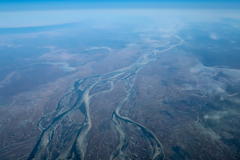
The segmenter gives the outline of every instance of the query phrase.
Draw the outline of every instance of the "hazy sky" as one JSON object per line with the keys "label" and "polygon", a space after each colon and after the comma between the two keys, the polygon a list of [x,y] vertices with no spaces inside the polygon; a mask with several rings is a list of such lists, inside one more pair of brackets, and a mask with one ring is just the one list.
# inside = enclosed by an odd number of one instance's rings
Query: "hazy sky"
{"label": "hazy sky", "polygon": [[[100,19],[103,21],[108,21],[114,22],[115,19],[120,20],[124,17],[132,18],[136,16],[140,17],[145,16],[156,18],[169,19],[174,17],[179,20],[189,20],[194,21],[196,18],[199,23],[202,19],[211,21],[220,19],[221,18],[239,18],[240,4],[239,6],[238,0],[199,0],[195,1],[185,0],[149,0],[151,1],[143,0],[92,0],[51,0],[53,1],[45,0],[0,0],[0,28],[9,28],[30,27],[54,25],[57,25],[69,23],[76,23],[88,20],[95,20]],[[218,11],[223,9],[225,11]]]}
{"label": "hazy sky", "polygon": [[22,10],[51,9],[74,8],[237,8],[239,9],[240,4],[239,0],[0,0],[0,13],[1,11],[12,10]]}

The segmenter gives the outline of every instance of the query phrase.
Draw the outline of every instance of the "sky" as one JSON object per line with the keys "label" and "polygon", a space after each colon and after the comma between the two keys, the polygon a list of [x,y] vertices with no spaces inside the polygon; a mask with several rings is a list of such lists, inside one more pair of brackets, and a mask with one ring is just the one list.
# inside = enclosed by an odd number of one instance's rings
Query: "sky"
{"label": "sky", "polygon": [[34,10],[38,9],[39,10],[49,9],[76,8],[236,8],[240,8],[239,6],[240,2],[239,0],[0,0],[0,12],[2,11],[13,10]]}
{"label": "sky", "polygon": [[[205,19],[210,15],[214,18],[215,17],[223,17],[227,18],[237,14],[240,10],[240,3],[237,2],[240,0],[193,0],[124,0],[50,0],[0,0],[0,28],[10,28],[33,27],[53,25],[59,25],[71,23],[76,23],[91,19],[100,19],[98,18],[110,19],[114,16],[118,16],[120,13],[123,17],[128,15],[135,16],[135,15],[142,16],[153,16],[157,14],[166,14],[170,15],[175,14],[174,16],[182,15],[184,17],[192,17],[193,10],[198,10],[200,9],[205,10],[204,12],[200,11],[194,11],[199,20],[202,18],[201,14],[205,14],[206,11]],[[222,12],[215,13],[211,10],[218,10],[220,9],[224,9],[228,12],[220,13]],[[175,10],[177,9],[182,9],[181,13]],[[175,9],[171,11],[165,11],[168,9]]]}
{"label": "sky", "polygon": [[196,1],[203,2],[201,1],[210,2],[228,2],[232,1],[234,2],[238,2],[238,0],[1,0],[1,2],[45,2],[49,1],[58,2],[60,1],[65,2],[90,2],[88,1],[97,2],[124,2],[122,1],[130,2],[128,1],[135,2],[141,2],[139,1],[144,2],[198,2]]}

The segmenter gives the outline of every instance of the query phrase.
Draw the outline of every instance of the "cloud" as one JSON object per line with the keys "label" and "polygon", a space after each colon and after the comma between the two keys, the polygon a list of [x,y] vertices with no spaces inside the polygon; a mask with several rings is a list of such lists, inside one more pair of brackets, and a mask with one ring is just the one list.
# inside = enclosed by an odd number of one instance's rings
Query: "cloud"
{"label": "cloud", "polygon": [[58,54],[51,53],[47,54],[45,54],[39,58],[42,58],[52,60],[68,60],[66,61],[71,60],[76,60],[77,55],[75,54],[62,53]]}
{"label": "cloud", "polygon": [[41,59],[45,59],[49,61],[50,60],[65,61],[74,60],[78,59],[78,56],[80,55],[74,54],[69,54],[67,50],[63,49],[57,49],[57,47],[55,46],[50,45],[48,46],[44,46],[43,48],[51,49],[50,50],[50,52],[46,53],[39,57]]}
{"label": "cloud", "polygon": [[214,40],[218,40],[220,38],[215,34],[210,34],[210,38]]}
{"label": "cloud", "polygon": [[25,45],[18,45],[8,44],[2,43],[4,44],[0,44],[0,47],[4,47],[13,48],[18,48],[23,46]]}
{"label": "cloud", "polygon": [[225,111],[212,111],[206,114],[204,117],[206,119],[220,120],[220,119],[225,117],[228,116],[235,115],[239,115],[239,112],[234,110],[227,110]]}
{"label": "cloud", "polygon": [[228,115],[229,113],[226,111],[215,111],[210,113],[209,113],[204,116],[205,119],[211,119],[218,120]]}
{"label": "cloud", "polygon": [[45,64],[51,64],[57,66],[59,66],[59,69],[66,71],[75,71],[76,69],[77,68],[69,67],[69,64],[65,62],[55,63],[48,62]]}
{"label": "cloud", "polygon": [[47,48],[52,50],[57,48],[56,47],[56,46],[46,46],[42,48]]}
{"label": "cloud", "polygon": [[107,47],[91,47],[87,49],[84,50],[92,50],[105,49],[111,51],[109,50],[113,50],[111,48]]}

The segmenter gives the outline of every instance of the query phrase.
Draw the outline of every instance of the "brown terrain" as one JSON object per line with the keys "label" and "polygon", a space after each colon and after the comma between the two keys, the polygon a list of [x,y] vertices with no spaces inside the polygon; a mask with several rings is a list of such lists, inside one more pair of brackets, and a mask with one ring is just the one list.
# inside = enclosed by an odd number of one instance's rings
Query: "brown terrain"
{"label": "brown terrain", "polygon": [[[64,159],[95,159],[155,159],[235,159],[240,157],[237,145],[229,145],[232,139],[240,143],[239,139],[233,136],[239,132],[239,120],[235,115],[230,119],[221,119],[221,117],[230,115],[223,109],[229,107],[233,110],[237,107],[238,89],[234,92],[225,89],[238,84],[231,75],[239,71],[204,66],[191,54],[183,51],[178,47],[184,44],[184,40],[177,36],[167,38],[160,38],[154,41],[160,45],[155,47],[149,42],[143,40],[139,43],[126,45],[124,49],[94,48],[84,51],[92,55],[68,54],[67,51],[50,47],[48,52],[38,58],[45,63],[34,63],[15,70],[10,70],[4,77],[0,83],[0,159]],[[64,67],[72,67],[69,71],[61,70],[63,59],[69,66]],[[223,121],[220,126],[219,121]]]}

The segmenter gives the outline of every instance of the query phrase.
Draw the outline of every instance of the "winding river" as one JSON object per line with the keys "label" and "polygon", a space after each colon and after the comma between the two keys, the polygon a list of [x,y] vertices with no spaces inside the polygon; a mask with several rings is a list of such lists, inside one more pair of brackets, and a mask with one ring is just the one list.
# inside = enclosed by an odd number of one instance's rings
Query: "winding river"
{"label": "winding river", "polygon": [[[112,91],[114,87],[114,80],[125,80],[130,88],[127,90],[126,88],[127,95],[119,104],[114,111],[112,115],[112,120],[120,136],[120,142],[114,152],[110,156],[110,160],[121,158],[124,154],[124,146],[126,142],[126,136],[124,132],[119,123],[119,121],[124,121],[132,124],[140,128],[141,130],[148,139],[155,141],[155,145],[150,146],[154,148],[153,160],[162,160],[164,157],[164,153],[162,145],[154,133],[146,127],[126,117],[121,116],[119,113],[122,107],[130,98],[135,91],[135,83],[134,83],[137,74],[140,69],[147,64],[156,60],[157,60],[157,53],[164,52],[173,48],[174,47],[183,43],[183,40],[179,38],[180,42],[179,44],[171,45],[166,49],[149,51],[149,52],[145,54],[130,66],[115,71],[110,73],[82,79],[75,82],[74,89],[60,100],[57,107],[54,111],[43,116],[41,120],[38,123],[38,128],[42,130],[42,132],[34,148],[28,158],[28,160],[41,159],[41,153],[43,152],[47,153],[47,158],[49,154],[50,156],[49,150],[47,147],[53,140],[54,133],[57,128],[65,118],[73,112],[79,109],[85,115],[85,119],[81,126],[79,126],[78,130],[77,135],[72,146],[68,150],[63,153],[59,155],[57,159],[69,159],[84,160],[89,140],[88,135],[92,125],[90,115],[89,108],[90,102],[92,97],[97,95]],[[110,89],[98,92],[90,96],[89,93],[93,87],[104,82],[109,82],[111,85]],[[77,99],[75,103],[70,107],[65,104],[64,101],[74,94],[77,95]],[[42,126],[43,121],[48,117],[52,117],[52,122],[46,127]],[[85,82],[94,78],[98,79],[84,87],[80,86]]]}

